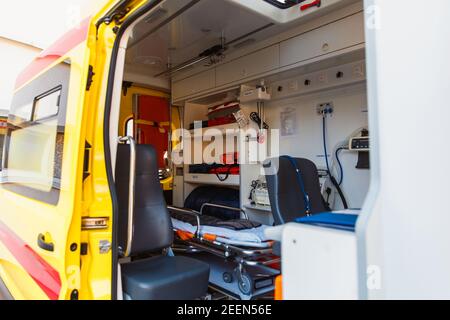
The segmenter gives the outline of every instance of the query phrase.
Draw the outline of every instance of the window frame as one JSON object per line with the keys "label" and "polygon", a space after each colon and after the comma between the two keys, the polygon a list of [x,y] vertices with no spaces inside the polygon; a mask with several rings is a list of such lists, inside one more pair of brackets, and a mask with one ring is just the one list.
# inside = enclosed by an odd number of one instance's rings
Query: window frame
{"label": "window frame", "polygon": [[[52,89],[51,89],[44,93],[34,98],[32,108],[30,123],[41,122],[46,121],[52,119],[57,116],[58,116],[61,106],[61,101],[62,85],[58,85],[58,86]],[[57,110],[55,114],[52,114],[48,116],[36,119],[35,117],[36,109],[36,103],[44,98],[49,96],[56,92],[60,92],[59,98],[57,106]]]}

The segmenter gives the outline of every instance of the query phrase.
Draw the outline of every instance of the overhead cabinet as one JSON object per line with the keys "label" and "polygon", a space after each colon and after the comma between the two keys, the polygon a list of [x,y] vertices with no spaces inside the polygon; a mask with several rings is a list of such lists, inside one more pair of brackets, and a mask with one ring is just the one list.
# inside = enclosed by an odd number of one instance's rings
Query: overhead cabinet
{"label": "overhead cabinet", "polygon": [[296,67],[303,65],[311,59],[336,53],[344,49],[349,49],[365,43],[364,31],[364,15],[360,12],[343,18],[262,49],[216,66],[202,72],[178,81],[173,81],[173,100],[186,97],[190,97],[208,90],[225,86],[238,84],[242,81],[251,79],[263,74],[270,74]]}
{"label": "overhead cabinet", "polygon": [[364,20],[363,13],[358,13],[353,15],[323,26],[295,37],[287,40],[280,43],[280,59],[281,67],[287,66],[337,51],[360,44],[364,43]]}
{"label": "overhead cabinet", "polygon": [[229,62],[221,65],[217,67],[216,76],[217,74],[216,82],[216,86],[220,86],[253,76],[279,68],[279,45],[277,44]]}
{"label": "overhead cabinet", "polygon": [[201,92],[215,87],[216,72],[215,68],[208,70],[192,76],[174,83],[172,88],[173,96],[174,100],[181,97],[193,95]]}

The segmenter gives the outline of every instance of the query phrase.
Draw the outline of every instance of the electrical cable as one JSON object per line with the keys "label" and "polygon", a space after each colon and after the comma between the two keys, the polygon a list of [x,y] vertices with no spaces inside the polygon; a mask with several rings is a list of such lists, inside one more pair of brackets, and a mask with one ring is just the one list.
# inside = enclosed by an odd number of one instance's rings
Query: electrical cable
{"label": "electrical cable", "polygon": [[339,152],[346,149],[344,147],[340,147],[336,149],[335,153],[335,157],[337,161],[339,167],[340,173],[340,178],[338,184],[341,185],[342,185],[344,177],[344,173],[342,164],[339,158]]}
{"label": "electrical cable", "polygon": [[[342,163],[339,158],[338,153],[343,150],[348,150],[348,142],[350,139],[358,134],[362,134],[363,132],[368,131],[366,127],[360,127],[352,132],[349,136],[346,137],[346,139],[337,144],[333,150],[333,155],[335,156],[337,163],[338,161],[339,170],[341,174],[340,177],[340,181],[339,185],[343,185],[342,184],[344,173]],[[333,157],[331,164],[331,169],[332,171],[335,167],[335,163]],[[340,149],[342,150],[337,150]]]}
{"label": "electrical cable", "polygon": [[324,112],[322,119],[323,143],[325,160],[328,173],[331,177],[331,172],[328,159],[328,155],[326,139],[326,115]]}
{"label": "electrical cable", "polygon": [[341,199],[343,205],[346,210],[348,209],[348,205],[345,197],[342,191],[342,190],[339,185],[335,178],[331,175],[330,174],[330,179],[332,183],[335,187]]}

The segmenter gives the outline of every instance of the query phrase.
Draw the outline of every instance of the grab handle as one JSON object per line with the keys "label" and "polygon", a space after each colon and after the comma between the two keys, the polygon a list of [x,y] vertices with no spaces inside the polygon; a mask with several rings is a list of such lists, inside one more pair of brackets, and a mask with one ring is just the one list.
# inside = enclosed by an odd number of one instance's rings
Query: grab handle
{"label": "grab handle", "polygon": [[134,199],[135,179],[136,157],[136,144],[134,139],[130,136],[123,137],[119,137],[119,142],[124,143],[129,143],[130,147],[130,171],[129,175],[130,175],[129,179],[128,212],[128,221],[127,240],[126,247],[123,253],[125,257],[129,257],[131,251],[133,236],[134,220],[133,222],[134,212]]}
{"label": "grab handle", "polygon": [[37,241],[38,246],[42,249],[48,251],[53,252],[54,250],[54,243],[52,242],[47,242],[44,234],[40,233],[38,236]]}

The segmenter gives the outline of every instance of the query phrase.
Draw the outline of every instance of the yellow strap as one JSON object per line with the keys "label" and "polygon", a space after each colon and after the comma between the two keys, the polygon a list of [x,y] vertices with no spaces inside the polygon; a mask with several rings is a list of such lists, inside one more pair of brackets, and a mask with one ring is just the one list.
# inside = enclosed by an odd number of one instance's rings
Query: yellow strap
{"label": "yellow strap", "polygon": [[152,121],[142,120],[136,120],[136,122],[135,120],[136,124],[146,125],[155,126],[156,122]]}
{"label": "yellow strap", "polygon": [[138,119],[137,121],[136,119],[136,124],[147,125],[155,127],[158,127],[160,133],[165,133],[166,131],[167,130],[163,127],[167,127],[170,126],[170,122],[157,122],[145,120]]}
{"label": "yellow strap", "polygon": [[149,125],[154,126],[158,125],[159,127],[170,126],[170,122],[158,122],[139,119],[137,121],[136,119],[136,124]]}

